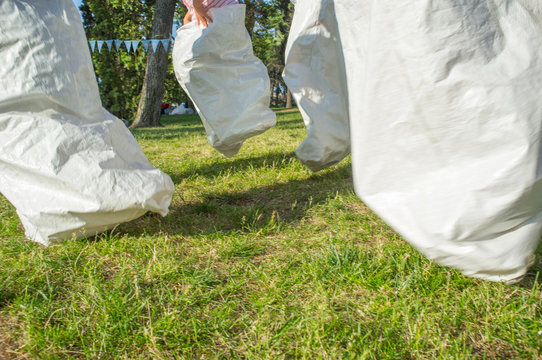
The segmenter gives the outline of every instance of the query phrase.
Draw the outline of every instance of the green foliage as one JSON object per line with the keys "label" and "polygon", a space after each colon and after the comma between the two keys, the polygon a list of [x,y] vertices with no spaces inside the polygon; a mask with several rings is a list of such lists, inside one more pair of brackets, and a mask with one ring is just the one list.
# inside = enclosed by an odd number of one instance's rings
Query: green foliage
{"label": "green foliage", "polygon": [[[140,46],[137,52],[127,52],[123,45],[120,51],[113,50],[109,52],[105,45],[101,52],[95,51],[92,55],[103,106],[120,118],[131,120],[135,116],[145,73],[147,55]],[[86,35],[89,40],[132,40],[149,39],[152,31],[152,19],[154,11],[154,1],[134,0],[84,0],[81,9]],[[166,92],[163,101],[167,103],[184,101],[188,99],[177,82],[171,65],[166,76]],[[184,14],[185,10],[183,6],[179,5],[176,11],[177,24]]]}
{"label": "green foliage", "polygon": [[247,7],[247,14],[246,25],[249,32],[251,34],[255,55],[261,59],[267,67],[271,81],[272,91],[272,106],[284,106],[287,88],[282,78],[282,73],[284,69],[284,61],[286,45],[287,41],[294,8],[289,0],[270,0],[266,1],[258,0],[244,0]]}
{"label": "green foliage", "polygon": [[[284,105],[284,96],[286,88],[281,76],[284,65],[284,52],[293,7],[287,0],[244,0],[247,9],[246,26],[252,38],[255,55],[261,59],[268,68],[275,96],[273,105]],[[95,51],[92,55],[103,106],[121,119],[132,120],[136,114],[145,72],[147,55],[140,46],[137,53],[128,53],[123,46],[120,51],[110,51],[104,46],[101,52]],[[84,0],[80,9],[88,40],[127,40],[150,39],[155,1],[135,0]],[[164,103],[175,103],[189,101],[188,97],[176,80],[171,62],[170,63],[165,82]],[[175,16],[175,24],[180,27],[186,9],[179,1]]]}

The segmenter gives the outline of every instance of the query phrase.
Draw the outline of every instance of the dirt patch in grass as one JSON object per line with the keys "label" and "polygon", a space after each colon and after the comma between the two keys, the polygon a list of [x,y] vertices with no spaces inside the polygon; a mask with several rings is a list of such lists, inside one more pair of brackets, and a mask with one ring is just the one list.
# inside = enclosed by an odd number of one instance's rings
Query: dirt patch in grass
{"label": "dirt patch in grass", "polygon": [[493,360],[504,359],[514,359],[518,357],[518,352],[513,349],[510,345],[502,341],[496,341],[490,344],[482,342],[480,339],[474,341],[473,346],[472,355],[477,359],[489,359]]}
{"label": "dirt patch in grass", "polygon": [[21,347],[12,334],[15,328],[14,321],[9,318],[7,314],[0,313],[0,359],[6,360],[23,359],[29,359],[29,357],[20,353],[18,349]]}

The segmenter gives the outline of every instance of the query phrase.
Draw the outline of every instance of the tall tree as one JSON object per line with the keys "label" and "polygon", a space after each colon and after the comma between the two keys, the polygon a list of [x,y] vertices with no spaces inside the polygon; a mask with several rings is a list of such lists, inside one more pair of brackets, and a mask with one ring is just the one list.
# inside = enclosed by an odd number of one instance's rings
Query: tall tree
{"label": "tall tree", "polygon": [[[171,103],[188,101],[188,97],[176,81],[172,65],[161,46],[156,53],[146,54],[141,46],[137,52],[129,52],[125,49],[108,51],[105,45],[101,52],[95,51],[92,55],[103,105],[114,114],[122,119],[131,120],[137,115],[138,119],[134,126],[153,126],[159,123],[161,101]],[[88,40],[135,40],[168,38],[171,31],[171,19],[175,11],[175,22],[180,24],[186,10],[179,0],[174,12],[172,8],[173,0],[84,0],[81,10]],[[253,40],[254,52],[268,67],[272,84],[273,98],[273,105],[284,105],[287,97],[286,87],[281,77],[284,64],[284,50],[291,19],[291,8],[288,0],[241,0],[247,6],[246,27]],[[154,76],[150,74],[158,69],[156,65],[162,69],[167,68],[165,75]],[[164,30],[161,34],[154,22],[159,22]],[[157,55],[162,59],[157,62]]]}
{"label": "tall tree", "polygon": [[[135,53],[128,53],[123,47],[119,52],[114,49],[110,52],[105,45],[100,52],[96,49],[92,54],[93,61],[103,106],[117,116],[124,119],[133,117],[137,103],[136,99],[142,85],[145,62],[145,55],[143,51]],[[145,1],[139,0],[109,1],[97,0],[84,0],[80,8],[87,37],[91,40],[103,40],[118,39],[122,40],[139,39],[150,33],[152,14],[152,8]]]}
{"label": "tall tree", "polygon": [[261,1],[256,1],[257,5],[257,14],[259,11],[260,16],[256,15],[256,24],[253,34],[253,41],[255,52],[264,62],[267,66],[271,82],[272,102],[271,106],[278,106],[280,105],[290,107],[292,103],[291,94],[288,90],[282,78],[282,73],[284,69],[284,56],[287,40],[292,19],[293,7],[289,0],[277,0]]}
{"label": "tall tree", "polygon": [[[105,45],[100,53],[97,49],[92,56],[103,106],[120,118],[130,120],[135,118],[145,74],[147,55],[140,45],[137,52],[129,52],[122,46],[118,52],[114,47],[110,52]],[[86,33],[89,40],[140,40],[152,38],[152,22],[156,0],[84,0],[80,8]],[[189,99],[176,81],[171,63],[169,64],[165,81],[166,89],[164,96],[164,101],[169,103],[185,101]],[[178,5],[175,12],[175,22],[180,23],[185,11],[184,6]]]}
{"label": "tall tree", "polygon": [[[145,75],[144,79],[137,113],[134,121],[131,127],[139,127],[160,126],[161,107],[165,89],[164,82],[168,68],[168,55],[163,47],[158,47],[156,52],[150,49],[147,62]],[[168,39],[172,29],[177,0],[157,0],[155,6],[151,39]]]}
{"label": "tall tree", "polygon": [[284,63],[286,46],[293,15],[292,6],[289,0],[280,0],[279,5],[280,10],[283,15],[283,21],[279,22],[278,26],[280,31],[283,35],[280,45],[279,50],[281,62],[281,81],[285,90],[285,108],[292,108],[292,96],[290,91],[282,79],[282,71],[284,70],[285,62]]}

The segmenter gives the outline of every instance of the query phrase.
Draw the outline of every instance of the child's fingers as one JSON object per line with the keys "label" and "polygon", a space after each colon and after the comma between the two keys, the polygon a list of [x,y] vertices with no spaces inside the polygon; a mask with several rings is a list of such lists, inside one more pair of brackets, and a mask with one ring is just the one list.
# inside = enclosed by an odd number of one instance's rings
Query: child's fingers
{"label": "child's fingers", "polygon": [[209,13],[204,13],[206,14],[197,14],[198,24],[202,23],[201,24],[205,27],[208,27],[209,23],[213,22],[213,19]]}
{"label": "child's fingers", "polygon": [[204,27],[208,27],[208,23],[206,18],[200,15],[197,16],[197,21],[199,25],[203,25]]}

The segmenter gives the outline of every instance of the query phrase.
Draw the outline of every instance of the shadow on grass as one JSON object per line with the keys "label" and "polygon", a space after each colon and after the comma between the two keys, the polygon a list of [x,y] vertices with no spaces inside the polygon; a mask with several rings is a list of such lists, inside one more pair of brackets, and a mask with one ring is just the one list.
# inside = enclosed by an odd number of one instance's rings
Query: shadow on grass
{"label": "shadow on grass", "polygon": [[247,191],[237,192],[210,193],[204,194],[200,200],[193,202],[186,202],[171,207],[169,215],[164,218],[154,215],[148,215],[127,224],[120,225],[116,230],[124,234],[135,236],[158,232],[174,235],[205,235],[215,233],[256,232],[261,230],[272,229],[278,230],[282,225],[294,223],[304,218],[307,212],[313,207],[326,201],[337,194],[345,193],[352,190],[350,165],[345,165],[320,174],[315,174],[306,179],[294,180],[284,183],[279,183],[268,186],[254,188]]}
{"label": "shadow on grass", "polygon": [[297,117],[293,119],[285,119],[283,120],[279,119],[277,123],[277,128],[282,129],[289,129],[287,130],[294,129],[304,129],[305,127],[303,120],[298,117]]}
{"label": "shadow on grass", "polygon": [[221,158],[220,160],[210,163],[191,168],[185,171],[178,173],[168,174],[175,183],[192,176],[203,176],[209,178],[219,176],[227,172],[241,172],[248,169],[254,169],[266,167],[271,168],[276,170],[290,166],[292,161],[297,161],[294,152],[285,153],[280,152],[278,153],[270,153],[260,156],[247,158],[245,157],[237,157],[233,159]]}

